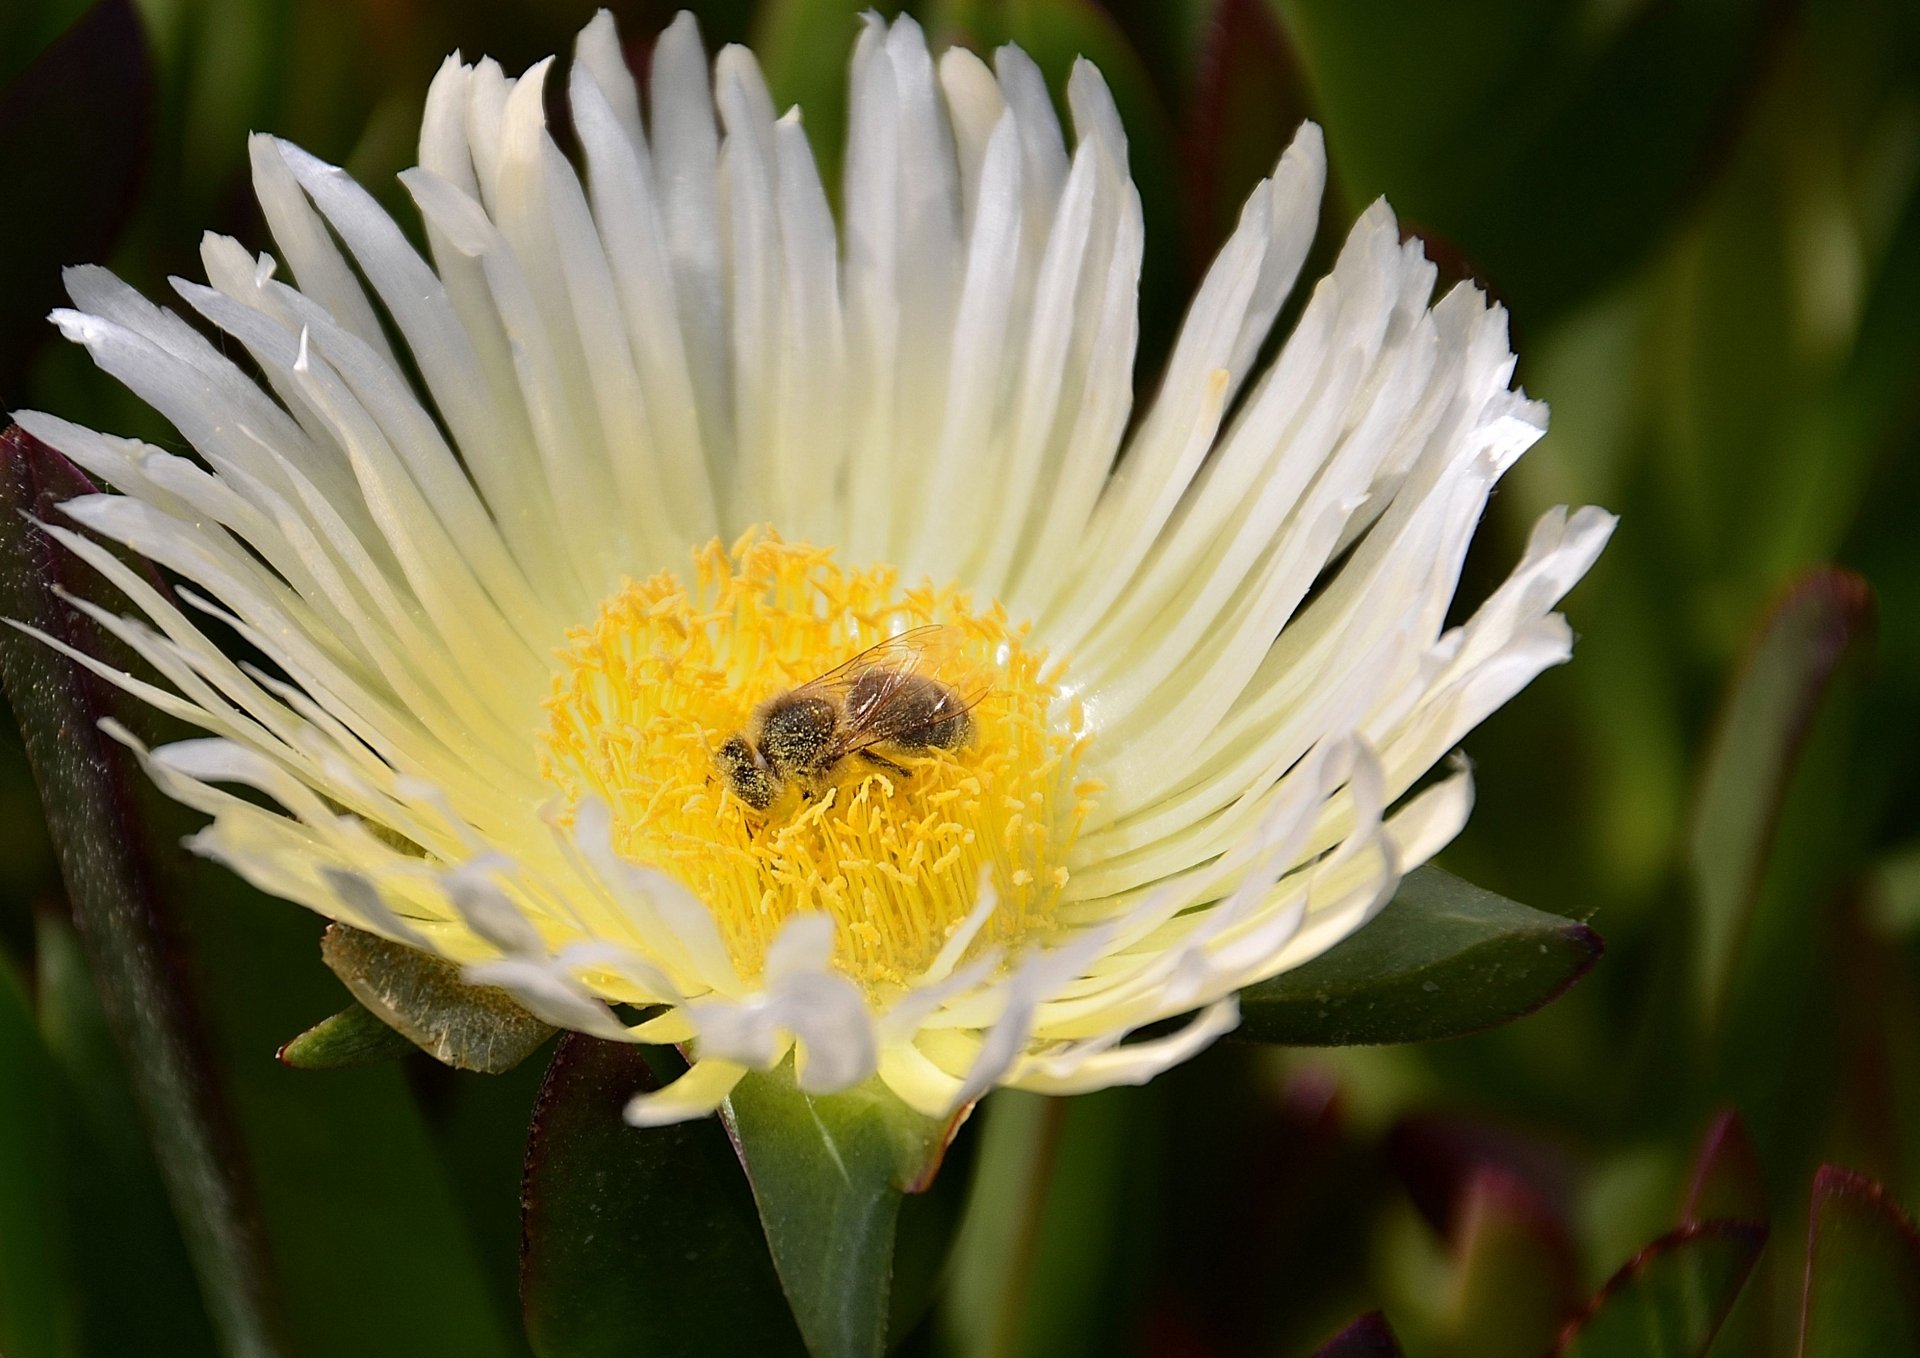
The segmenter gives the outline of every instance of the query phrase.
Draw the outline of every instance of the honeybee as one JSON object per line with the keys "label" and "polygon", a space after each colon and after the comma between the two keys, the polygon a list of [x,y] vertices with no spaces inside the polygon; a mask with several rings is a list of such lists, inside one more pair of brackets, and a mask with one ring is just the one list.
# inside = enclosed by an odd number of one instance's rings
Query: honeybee
{"label": "honeybee", "polygon": [[810,797],[824,791],[838,766],[852,757],[905,779],[910,773],[882,751],[911,755],[934,749],[955,750],[969,743],[975,730],[971,711],[985,697],[986,686],[968,683],[965,691],[941,678],[956,641],[948,628],[932,625],[916,628],[867,648],[825,674],[766,700],[757,708],[747,729],[728,738],[715,753],[716,767],[738,798],[754,811],[767,811],[791,784]]}

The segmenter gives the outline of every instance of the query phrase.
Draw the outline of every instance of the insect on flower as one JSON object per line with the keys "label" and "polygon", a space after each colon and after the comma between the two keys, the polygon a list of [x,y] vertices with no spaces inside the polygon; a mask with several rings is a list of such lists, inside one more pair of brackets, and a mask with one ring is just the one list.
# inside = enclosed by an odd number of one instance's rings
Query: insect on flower
{"label": "insect on flower", "polygon": [[[707,55],[691,14],[660,34],[638,79],[609,13],[582,30],[570,64],[449,60],[430,83],[408,190],[425,248],[345,171],[264,134],[249,145],[270,243],[206,237],[206,282],[176,281],[186,317],[93,266],[70,270],[60,329],[177,430],[167,449],[22,411],[20,426],[114,489],[64,502],[44,531],[126,595],[126,612],[82,604],[160,680],[45,640],[200,733],[155,749],[116,727],[163,790],[208,818],[191,843],[268,892],[454,964],[550,1023],[610,1040],[683,1045],[690,1070],[626,1108],[645,1125],[710,1114],[751,1074],[783,1066],[809,1095],[877,1081],[912,1110],[948,1119],[998,1085],[1057,1095],[1150,1079],[1236,1025],[1239,991],[1316,957],[1364,925],[1467,822],[1469,771],[1428,779],[1473,728],[1573,647],[1556,605],[1599,555],[1614,521],[1599,508],[1547,511],[1507,581],[1464,616],[1454,605],[1468,546],[1498,480],[1546,429],[1547,410],[1516,387],[1504,311],[1469,284],[1447,289],[1383,202],[1367,208],[1302,306],[1289,310],[1321,219],[1327,148],[1308,123],[1258,184],[1194,296],[1164,369],[1135,401],[1145,223],[1120,112],[1095,66],[1078,61],[1058,91],[1024,51],[937,50],[913,18],[861,20],[852,40],[842,177],[830,195],[800,113],[782,109],[746,48]],[[101,540],[148,557],[183,583],[161,594]],[[564,80],[571,127],[549,127],[552,83]]]}
{"label": "insect on flower", "polygon": [[975,731],[970,712],[986,697],[988,686],[976,680],[960,688],[941,677],[954,669],[958,651],[949,628],[928,624],[875,644],[826,673],[761,703],[747,731],[733,735],[716,751],[715,762],[734,794],[756,811],[769,810],[791,784],[807,798],[828,793],[835,772],[851,758],[901,778],[910,777],[910,770],[887,755],[910,757],[934,750],[954,750],[968,743]]}

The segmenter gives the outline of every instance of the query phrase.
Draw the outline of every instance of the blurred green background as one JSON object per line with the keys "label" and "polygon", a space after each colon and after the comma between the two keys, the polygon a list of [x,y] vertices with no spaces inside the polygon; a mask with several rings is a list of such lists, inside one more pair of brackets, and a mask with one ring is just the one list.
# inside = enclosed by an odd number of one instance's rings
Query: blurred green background
{"label": "blurred green background", "polygon": [[[1589,921],[1609,943],[1603,964],[1558,1004],[1507,1029],[1433,1046],[1290,1053],[1228,1043],[1150,1086],[1059,1103],[1000,1094],[980,1118],[972,1203],[941,1301],[908,1342],[924,1354],[1305,1355],[1356,1313],[1382,1307],[1411,1355],[1539,1355],[1597,1285],[1680,1218],[1695,1158],[1721,1112],[1737,1110],[1754,1161],[1742,1214],[1768,1219],[1772,1236],[1714,1355],[1796,1353],[1809,1192],[1816,1165],[1837,1161],[1920,1204],[1920,12],[1905,0],[934,0],[908,6],[942,40],[1023,43],[1059,83],[1076,52],[1103,66],[1127,119],[1148,222],[1142,381],[1146,386],[1200,269],[1301,116],[1325,125],[1333,170],[1323,261],[1360,208],[1383,193],[1451,277],[1473,276],[1510,306],[1521,382],[1553,407],[1552,433],[1504,483],[1470,561],[1462,599],[1477,600],[1517,556],[1533,518],[1554,503],[1604,503],[1623,517],[1612,547],[1569,603],[1578,653],[1469,738],[1480,806],[1445,865],[1516,900]],[[512,70],[567,47],[591,0],[5,0],[0,29],[0,399],[172,444],[156,420],[47,332],[59,265],[101,257],[156,299],[168,274],[195,274],[203,228],[265,244],[247,189],[245,133],[271,129],[347,167],[394,207],[428,77],[445,51],[493,54]],[[277,1045],[345,1000],[315,952],[320,922],[189,866],[173,954],[203,1019],[299,1354],[526,1354],[516,1299],[520,1163],[540,1062],[489,1080],[410,1059],[375,1071],[292,1072],[272,1060]],[[6,1356],[213,1353],[212,1328],[71,926],[19,740],[8,727],[0,757],[0,1343]],[[752,41],[781,102],[797,102],[831,171],[857,4],[835,0],[694,3],[709,42]],[[678,6],[614,4],[636,54]]]}

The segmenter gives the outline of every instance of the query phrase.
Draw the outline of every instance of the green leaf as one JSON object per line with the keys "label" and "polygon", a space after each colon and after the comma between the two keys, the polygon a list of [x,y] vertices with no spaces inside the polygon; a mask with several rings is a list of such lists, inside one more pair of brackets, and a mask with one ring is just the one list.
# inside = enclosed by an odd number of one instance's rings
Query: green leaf
{"label": "green leaf", "polygon": [[1448,1340],[1443,1351],[1461,1358],[1532,1358],[1551,1342],[1572,1305],[1573,1262],[1565,1225],[1539,1192],[1508,1172],[1488,1166],[1474,1172],[1455,1211],[1454,1250],[1457,1262],[1451,1303],[1442,1324]]}
{"label": "green leaf", "polygon": [[641,1130],[626,1125],[621,1112],[633,1094],[658,1086],[644,1049],[568,1033],[557,1047],[538,1098],[529,1139],[523,1186],[522,1298],[528,1335],[541,1358],[623,1358],[627,1355],[798,1354],[803,1350],[755,1218],[754,1206],[721,1126],[711,1119]]}
{"label": "green leaf", "polygon": [[1911,1219],[1872,1180],[1826,1164],[1815,1175],[1800,1358],[1865,1358],[1920,1353],[1920,1242]]}
{"label": "green leaf", "polygon": [[[1713,1120],[1696,1156],[1680,1220],[1683,1226],[1715,1221],[1770,1222],[1772,1210],[1756,1151],[1741,1113],[1729,1108]],[[1776,1270],[1761,1269],[1748,1281],[1722,1321],[1715,1342],[1720,1355],[1740,1355],[1767,1352],[1767,1336],[1773,1324]]]}
{"label": "green leaf", "polygon": [[[9,628],[0,628],[0,670],[23,736],[80,934],[154,1139],[157,1155],[217,1330],[229,1350],[262,1357],[282,1352],[280,1313],[230,1115],[220,1098],[184,982],[167,947],[170,902],[164,886],[166,854],[151,835],[156,800],[127,751],[101,734],[97,722],[126,705],[105,685],[40,641]],[[103,640],[52,592],[60,584],[85,592],[93,585],[54,544],[28,521],[57,514],[57,502],[94,489],[64,458],[14,428],[0,436],[0,616],[28,623],[85,651],[103,652]]]}
{"label": "green leaf", "polygon": [[986,1100],[978,1140],[978,1161],[942,1304],[941,1328],[948,1350],[962,1358],[1107,1354],[1126,1351],[1145,1324],[1152,1285],[1140,1230],[1162,1197],[1163,1140],[1171,1089],[1158,1083],[1142,1087],[1116,1087],[1064,1099],[1004,1088]]}
{"label": "green leaf", "polygon": [[357,1002],[297,1036],[280,1049],[277,1056],[285,1065],[300,1069],[336,1069],[383,1063],[417,1049],[413,1042]]}
{"label": "green leaf", "polygon": [[978,1155],[980,1161],[954,1257],[954,1267],[943,1304],[945,1325],[952,1348],[967,1358],[1019,1352],[1041,1234],[1067,1110],[1077,1102],[1002,1089],[985,1102]]}
{"label": "green leaf", "polygon": [[512,1069],[550,1038],[555,1030],[520,1007],[503,989],[466,984],[453,963],[338,923],[330,925],[322,941],[322,957],[367,1011],[444,1064],[457,1069],[496,1073]]}
{"label": "green leaf", "polygon": [[797,104],[830,199],[836,196],[845,142],[850,61],[862,14],[874,10],[897,11],[898,5],[875,5],[862,0],[766,0],[755,12],[752,48],[759,60],[777,107],[783,111]]}
{"label": "green leaf", "polygon": [[959,1119],[946,1123],[916,1115],[876,1081],[830,1096],[811,1096],[797,1088],[790,1061],[775,1071],[743,1078],[722,1110],[754,1195],[775,1267],[807,1346],[816,1358],[879,1358],[888,1340],[896,1226],[905,1194],[930,1185]]}
{"label": "green leaf", "polygon": [[1408,874],[1391,903],[1375,919],[1317,959],[1242,991],[1240,1037],[1297,1046],[1365,1045],[1433,1040],[1468,1034],[1525,1016],[1556,998],[1594,966],[1604,948],[1600,937],[1585,924],[1514,903],[1429,866]]}
{"label": "green leaf", "polygon": [[134,208],[151,141],[154,79],[143,28],[130,0],[100,0],[0,92],[0,182],[39,201],[39,209],[9,211],[4,254],[0,252],[0,410],[20,397],[26,362],[53,330],[43,319],[48,308],[61,302],[60,268],[106,255]]}
{"label": "green leaf", "polygon": [[1723,706],[1706,763],[1688,844],[1688,861],[1700,933],[1696,976],[1704,1012],[1716,1017],[1724,1006],[1767,875],[1780,814],[1806,744],[1843,664],[1872,631],[1873,597],[1867,582],[1848,572],[1826,567],[1804,576],[1775,606]]}
{"label": "green leaf", "polygon": [[1312,80],[1349,205],[1386,193],[1405,217],[1448,238],[1483,269],[1524,318],[1536,325],[1623,271],[1653,246],[1721,160],[1767,46],[1775,8],[1761,0],[1692,0],[1600,7],[1512,0],[1464,0],[1420,7],[1387,0],[1273,0]]}
{"label": "green leaf", "polygon": [[1313,1358],[1403,1358],[1403,1352],[1391,1328],[1380,1313],[1374,1312],[1359,1317],[1315,1351]]}
{"label": "green leaf", "polygon": [[1688,1224],[1714,1220],[1765,1221],[1769,1214],[1765,1185],[1752,1141],[1738,1112],[1730,1109],[1717,1117],[1705,1137],[1695,1165],[1681,1219]]}
{"label": "green leaf", "polygon": [[1920,930],[1920,843],[1909,842],[1883,856],[1873,867],[1864,888],[1865,916],[1876,929],[1890,935],[1910,935]]}
{"label": "green leaf", "polygon": [[0,954],[0,1089],[5,1091],[0,1100],[0,1352],[15,1358],[53,1358],[71,1351],[74,1327],[66,1276],[67,1232],[61,1209],[64,1168],[49,1064],[25,991],[9,959]]}
{"label": "green leaf", "polygon": [[1561,1358],[1703,1358],[1750,1274],[1767,1236],[1766,1227],[1752,1222],[1712,1221],[1688,1225],[1654,1242],[1617,1272],[1596,1296],[1585,1315],[1569,1326],[1555,1352]]}

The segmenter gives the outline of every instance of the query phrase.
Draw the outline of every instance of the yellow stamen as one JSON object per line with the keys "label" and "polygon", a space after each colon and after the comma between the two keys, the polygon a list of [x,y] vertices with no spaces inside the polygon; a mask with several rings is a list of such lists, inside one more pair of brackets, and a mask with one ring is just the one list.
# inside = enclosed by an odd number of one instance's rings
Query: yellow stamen
{"label": "yellow stamen", "polygon": [[[974,907],[982,879],[990,881],[1001,902],[975,947],[1014,946],[1050,933],[1068,851],[1092,789],[1075,776],[1082,745],[1078,710],[1061,696],[1057,673],[996,604],[981,609],[955,587],[903,587],[892,567],[846,570],[827,551],[751,532],[729,551],[717,540],[694,552],[691,589],[671,571],[623,587],[603,603],[597,621],[568,635],[542,741],[542,768],[573,808],[590,796],[609,804],[618,851],[674,875],[709,906],[743,975],[755,977],[780,923],[798,911],[826,911],[836,922],[835,965],[876,994],[912,983]],[[714,753],[733,735],[748,731],[757,705],[821,676],[877,642],[929,623],[941,625],[949,670],[974,697],[972,738],[956,750],[884,751],[907,776],[853,757],[840,761],[822,786],[794,786],[763,813],[745,804],[717,769]]]}

